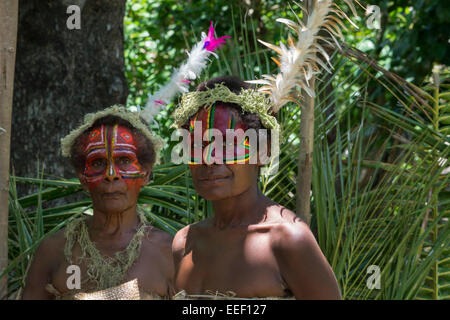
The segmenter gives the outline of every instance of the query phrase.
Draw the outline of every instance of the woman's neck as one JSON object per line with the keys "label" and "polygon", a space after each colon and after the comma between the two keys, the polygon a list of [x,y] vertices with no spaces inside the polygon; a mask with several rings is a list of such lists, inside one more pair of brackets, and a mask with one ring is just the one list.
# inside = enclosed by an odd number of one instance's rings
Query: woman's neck
{"label": "woman's neck", "polygon": [[93,217],[89,225],[89,229],[96,235],[102,237],[109,237],[113,238],[120,237],[124,234],[134,231],[140,222],[136,210],[136,205],[118,213],[109,213],[103,212],[94,208],[94,212]]}
{"label": "woman's neck", "polygon": [[263,195],[256,185],[254,185],[239,195],[224,199],[212,201],[214,211],[213,224],[216,228],[223,229],[230,227],[245,225],[255,224],[263,220],[265,213],[265,208],[270,201]]}

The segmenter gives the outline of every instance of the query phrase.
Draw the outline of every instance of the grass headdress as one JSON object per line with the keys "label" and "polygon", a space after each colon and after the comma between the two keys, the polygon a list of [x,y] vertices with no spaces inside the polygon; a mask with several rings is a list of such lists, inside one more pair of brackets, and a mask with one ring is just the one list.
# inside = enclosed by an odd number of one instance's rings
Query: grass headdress
{"label": "grass headdress", "polygon": [[138,130],[153,144],[155,153],[155,160],[157,164],[159,160],[159,153],[164,145],[164,140],[160,137],[154,134],[142,120],[139,116],[140,113],[128,111],[124,106],[118,105],[113,106],[95,113],[90,113],[85,115],[83,123],[78,127],[70,132],[67,136],[61,139],[62,155],[66,157],[70,157],[72,147],[78,137],[84,132],[92,127],[97,120],[111,115],[127,121],[133,127]]}

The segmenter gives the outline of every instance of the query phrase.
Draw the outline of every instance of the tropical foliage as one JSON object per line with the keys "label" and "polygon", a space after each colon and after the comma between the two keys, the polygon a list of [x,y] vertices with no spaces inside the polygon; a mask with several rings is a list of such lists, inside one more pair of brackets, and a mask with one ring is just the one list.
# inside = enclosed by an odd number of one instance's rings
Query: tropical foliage
{"label": "tropical foliage", "polygon": [[[450,90],[449,69],[441,66],[429,71],[422,89],[389,71],[389,62],[379,64],[363,52],[347,46],[340,52],[330,50],[333,72],[319,74],[316,79],[315,122],[311,207],[312,217],[311,228],[336,275],[345,299],[450,299],[450,233],[448,220],[450,215],[449,163],[450,133]],[[184,57],[182,49],[195,43],[191,39],[207,28],[211,16],[217,24],[217,33],[231,35],[232,39],[225,49],[220,51],[220,59],[214,60],[204,78],[221,74],[233,74],[245,79],[254,79],[275,72],[277,66],[270,61],[271,53],[256,43],[257,37],[275,43],[287,39],[288,32],[273,21],[278,17],[291,17],[295,14],[281,1],[260,1],[252,14],[222,1],[196,1],[181,5],[176,1],[128,1],[125,29],[127,76],[130,88],[129,106],[144,106],[148,93],[166,81],[173,66],[180,64]],[[9,298],[19,297],[24,284],[24,278],[35,250],[42,239],[62,228],[70,220],[81,214],[92,214],[90,201],[76,180],[55,180],[44,178],[42,170],[37,178],[11,177],[9,247],[10,265],[2,273],[9,273]],[[154,225],[172,234],[187,224],[203,219],[212,214],[211,204],[196,195],[187,166],[170,164],[170,151],[177,142],[169,141],[161,164],[154,168],[152,182],[141,191],[139,202]],[[280,110],[278,117],[283,129],[284,143],[281,147],[279,166],[274,175],[261,175],[260,188],[267,196],[292,210],[296,208],[296,181],[300,140],[300,107],[291,102]],[[172,132],[170,114],[175,106],[170,106],[157,118],[158,126],[152,128],[164,137],[170,137]],[[353,34],[351,30],[344,34],[349,43],[358,46],[373,30],[365,32],[364,25],[360,23],[361,30]],[[36,184],[38,191],[25,197],[17,197],[16,183]],[[376,266],[380,276],[379,288],[374,280],[371,266]],[[80,200],[73,202],[63,202],[76,194]],[[387,20],[386,35],[391,26]],[[401,16],[403,11],[397,10],[395,14]],[[299,14],[296,6],[291,7]]]}

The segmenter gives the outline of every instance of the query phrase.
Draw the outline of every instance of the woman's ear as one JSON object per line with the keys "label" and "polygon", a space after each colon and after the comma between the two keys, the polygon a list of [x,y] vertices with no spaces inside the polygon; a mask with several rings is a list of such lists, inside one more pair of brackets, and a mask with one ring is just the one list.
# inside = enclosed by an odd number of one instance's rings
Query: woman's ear
{"label": "woman's ear", "polygon": [[85,191],[89,191],[89,186],[87,182],[86,176],[80,172],[77,171],[77,175],[81,185]]}
{"label": "woman's ear", "polygon": [[153,169],[149,166],[143,166],[143,181],[142,185],[144,186],[148,184],[150,182],[151,178],[151,169]]}

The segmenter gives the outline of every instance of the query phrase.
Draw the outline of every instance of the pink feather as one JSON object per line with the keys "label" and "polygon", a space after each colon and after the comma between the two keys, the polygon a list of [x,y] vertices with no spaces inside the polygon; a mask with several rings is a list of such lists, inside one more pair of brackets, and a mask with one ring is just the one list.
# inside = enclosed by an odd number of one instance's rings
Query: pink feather
{"label": "pink feather", "polygon": [[226,43],[227,42],[223,39],[230,38],[232,37],[228,36],[223,36],[215,39],[214,32],[213,22],[211,21],[210,27],[208,32],[208,36],[205,39],[205,40],[203,48],[209,51],[213,51],[217,48]]}

